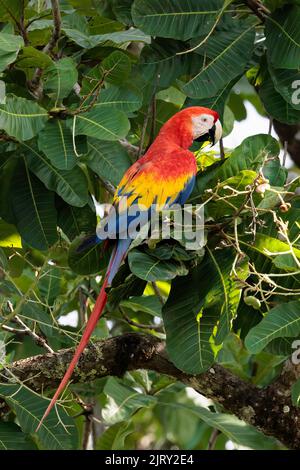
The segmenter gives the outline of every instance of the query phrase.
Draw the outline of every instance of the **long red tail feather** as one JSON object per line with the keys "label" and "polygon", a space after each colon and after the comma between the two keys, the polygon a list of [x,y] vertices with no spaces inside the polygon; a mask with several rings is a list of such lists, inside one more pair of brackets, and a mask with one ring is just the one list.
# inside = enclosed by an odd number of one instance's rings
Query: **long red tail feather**
{"label": "long red tail feather", "polygon": [[118,241],[112,252],[110,260],[102,287],[90,317],[88,321],[79,344],[75,352],[71,362],[60,384],[36,429],[36,433],[39,430],[44,420],[48,416],[60,395],[63,391],[68,383],[77,364],[82,353],[85,348],[98,321],[103,311],[107,301],[106,287],[110,285],[117,271],[125,256],[131,241],[130,239],[123,239]]}
{"label": "long red tail feather", "polygon": [[88,321],[82,337],[73,357],[71,362],[62,380],[44,414],[36,429],[36,433],[39,430],[43,422],[50,412],[54,406],[61,393],[62,393],[68,383],[77,364],[81,355],[87,344],[93,331],[94,330],[106,304],[107,299],[107,295],[105,289],[107,286],[107,274],[105,279],[95,305]]}

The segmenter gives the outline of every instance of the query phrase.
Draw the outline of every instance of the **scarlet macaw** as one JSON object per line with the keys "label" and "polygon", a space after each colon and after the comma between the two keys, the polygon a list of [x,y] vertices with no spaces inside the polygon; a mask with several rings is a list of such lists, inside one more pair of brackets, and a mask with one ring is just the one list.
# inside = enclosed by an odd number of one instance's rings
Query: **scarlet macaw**
{"label": "scarlet macaw", "polygon": [[[167,208],[176,203],[182,205],[190,195],[194,185],[197,168],[195,157],[189,149],[194,140],[202,142],[208,141],[213,144],[221,138],[222,128],[218,113],[210,109],[202,107],[189,107],[177,113],[164,124],[155,140],[146,153],[126,171],[116,190],[113,203],[115,208],[119,208],[117,224],[122,227],[121,219],[131,205],[138,203],[149,209],[153,206]],[[76,350],[73,358],[61,382],[39,424],[38,429],[55,404],[59,396],[65,388],[92,333],[106,304],[107,299],[106,288],[111,285],[113,279],[126,255],[128,249],[132,241],[131,237],[117,240],[111,256],[102,287],[80,342]],[[93,236],[92,243],[104,241]],[[124,211],[123,202],[126,196],[126,207]],[[125,228],[119,228],[119,232]]]}

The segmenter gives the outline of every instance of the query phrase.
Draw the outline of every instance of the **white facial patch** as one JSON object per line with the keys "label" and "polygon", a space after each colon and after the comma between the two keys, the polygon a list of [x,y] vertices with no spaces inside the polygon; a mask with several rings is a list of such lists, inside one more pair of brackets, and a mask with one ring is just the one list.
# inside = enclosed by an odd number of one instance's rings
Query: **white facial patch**
{"label": "white facial patch", "polygon": [[196,139],[201,136],[204,135],[213,127],[214,123],[214,118],[212,115],[208,114],[203,114],[196,116],[192,117],[193,129],[193,138]]}

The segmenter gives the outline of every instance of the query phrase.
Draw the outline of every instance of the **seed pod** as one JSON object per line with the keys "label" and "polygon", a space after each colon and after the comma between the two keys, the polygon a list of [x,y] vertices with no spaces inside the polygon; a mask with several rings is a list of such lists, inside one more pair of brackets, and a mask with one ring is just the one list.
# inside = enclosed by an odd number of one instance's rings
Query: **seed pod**
{"label": "seed pod", "polygon": [[268,183],[261,183],[263,184],[259,184],[256,188],[256,192],[260,194],[264,194],[266,190],[269,190],[270,188],[270,184]]}
{"label": "seed pod", "polygon": [[288,212],[291,207],[291,204],[289,203],[282,203],[279,208],[281,212],[286,213],[284,212]]}
{"label": "seed pod", "polygon": [[246,305],[250,306],[256,310],[259,310],[261,306],[261,302],[256,297],[252,296],[247,296],[243,298]]}

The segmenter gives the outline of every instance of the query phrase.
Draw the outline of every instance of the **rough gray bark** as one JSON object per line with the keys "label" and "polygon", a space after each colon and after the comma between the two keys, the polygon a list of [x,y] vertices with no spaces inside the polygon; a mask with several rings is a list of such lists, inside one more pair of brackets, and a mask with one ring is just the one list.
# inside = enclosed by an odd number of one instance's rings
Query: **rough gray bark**
{"label": "rough gray bark", "polygon": [[[195,376],[184,373],[176,368],[168,359],[166,355],[163,342],[152,336],[134,333],[130,333],[96,342],[88,346],[82,356],[72,378],[73,382],[86,382],[101,377],[111,375],[122,376],[126,370],[146,369],[169,375],[222,405],[227,410],[267,434],[276,438],[291,449],[300,449],[300,409],[292,405],[290,394],[290,385],[300,377],[300,368],[287,363],[280,377],[268,387],[261,389],[236,377],[229,371],[219,365],[214,365],[209,371]],[[47,388],[55,388],[60,381],[73,355],[73,350],[69,349],[53,354],[40,355],[15,362],[9,366],[10,371],[21,380],[26,380],[27,386],[37,391]]]}

